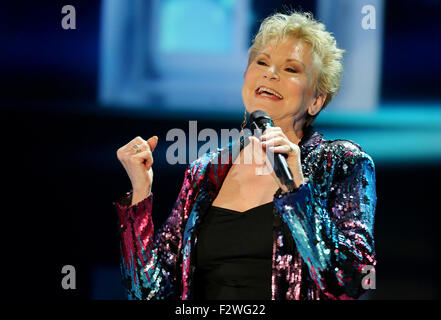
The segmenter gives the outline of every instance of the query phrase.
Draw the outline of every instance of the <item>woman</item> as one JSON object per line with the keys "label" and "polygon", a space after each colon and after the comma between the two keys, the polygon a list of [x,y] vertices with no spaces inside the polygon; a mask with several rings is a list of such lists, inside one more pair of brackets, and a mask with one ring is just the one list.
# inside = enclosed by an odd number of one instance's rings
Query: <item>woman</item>
{"label": "woman", "polygon": [[[117,155],[131,179],[133,190],[115,204],[121,226],[121,250],[123,275],[131,299],[355,299],[365,292],[362,280],[366,268],[375,266],[373,224],[376,201],[374,164],[371,158],[355,143],[345,140],[326,141],[310,124],[338,92],[342,70],[341,58],[343,50],[337,48],[335,40],[310,14],[294,12],[288,15],[276,14],[264,20],[249,52],[249,59],[242,90],[243,101],[248,113],[260,109],[268,113],[275,125],[267,129],[260,140],[255,137],[242,137],[238,154],[233,152],[234,143],[214,153],[208,153],[191,164],[186,171],[183,186],[169,217],[161,228],[155,232],[152,220],[152,153],[158,142],[156,135],[146,141],[138,137],[119,149]],[[258,174],[266,150],[285,155],[294,181],[294,188],[286,188],[274,175]],[[230,157],[227,164],[218,161],[225,153]],[[249,154],[253,155],[251,164],[241,161]]]}

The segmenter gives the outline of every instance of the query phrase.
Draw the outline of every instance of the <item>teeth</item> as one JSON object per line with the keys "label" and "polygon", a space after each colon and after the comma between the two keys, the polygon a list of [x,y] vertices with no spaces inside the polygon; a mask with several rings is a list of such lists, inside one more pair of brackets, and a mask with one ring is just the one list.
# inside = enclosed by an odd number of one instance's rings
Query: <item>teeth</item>
{"label": "teeth", "polygon": [[258,90],[258,93],[261,94],[263,92],[268,92],[276,96],[281,99],[284,98],[281,95],[274,91],[268,88],[264,87],[260,87]]}

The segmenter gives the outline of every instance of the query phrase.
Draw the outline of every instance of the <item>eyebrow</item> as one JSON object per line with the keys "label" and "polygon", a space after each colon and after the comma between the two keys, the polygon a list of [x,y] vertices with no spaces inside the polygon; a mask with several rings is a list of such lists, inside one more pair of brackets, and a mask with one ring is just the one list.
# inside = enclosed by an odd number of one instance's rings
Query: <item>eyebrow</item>
{"label": "eyebrow", "polygon": [[[301,63],[303,66],[305,70],[306,68],[305,64],[301,61],[296,59],[288,59],[285,61],[289,62],[294,61]],[[266,53],[262,52],[260,53],[268,57],[269,59],[270,57],[270,55]]]}

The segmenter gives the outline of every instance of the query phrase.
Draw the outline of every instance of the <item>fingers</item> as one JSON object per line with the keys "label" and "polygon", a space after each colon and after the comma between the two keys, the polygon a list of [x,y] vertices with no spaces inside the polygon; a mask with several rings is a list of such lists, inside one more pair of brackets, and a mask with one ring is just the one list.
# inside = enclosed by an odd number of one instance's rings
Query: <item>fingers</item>
{"label": "fingers", "polygon": [[269,150],[270,151],[274,153],[279,153],[288,154],[292,152],[292,148],[288,145],[282,145],[280,146],[275,146],[277,147],[272,146],[268,148]]}
{"label": "fingers", "polygon": [[125,159],[136,153],[135,146],[135,144],[140,151],[144,151],[147,149],[148,145],[146,141],[139,136],[137,136],[128,143],[122,147],[118,149],[117,153],[119,158]]}
{"label": "fingers", "polygon": [[[290,141],[279,127],[272,127],[266,129],[264,134],[260,137],[261,143],[257,138],[253,137],[250,138],[255,145],[260,145],[267,157],[272,156],[277,153],[287,155],[286,160],[293,177],[295,185],[298,186],[304,183],[304,179],[302,171],[301,156],[301,151],[298,145]],[[269,171],[281,189],[287,191],[287,187],[283,185],[279,178],[275,174],[274,170]]]}
{"label": "fingers", "polygon": [[280,135],[285,135],[280,127],[269,127],[265,129],[265,133],[261,136],[261,140],[265,140],[268,138]]}
{"label": "fingers", "polygon": [[134,153],[136,153],[135,146],[136,145],[137,145],[139,150],[142,151],[148,150],[149,148],[149,147],[146,140],[145,140],[139,136],[138,136],[132,140],[128,145],[128,147],[126,151],[133,154]]}
{"label": "fingers", "polygon": [[276,137],[269,140],[262,142],[263,147],[265,147],[269,149],[267,150],[276,153],[282,153],[287,154],[296,153],[300,152],[300,147],[299,149],[298,145],[292,143],[285,138],[283,137]]}
{"label": "fingers", "polygon": [[147,150],[140,152],[132,156],[131,159],[132,161],[141,162],[145,162],[145,166],[147,170],[150,169],[153,164],[153,158],[152,153],[150,150]]}
{"label": "fingers", "polygon": [[280,130],[272,130],[268,131],[269,129],[273,129],[274,128],[270,128],[266,129],[264,134],[261,136],[261,140],[263,141],[267,141],[274,138],[279,137],[281,137],[286,138],[285,134]]}
{"label": "fingers", "polygon": [[267,128],[270,129],[275,129],[268,132],[266,130],[265,133],[261,138],[262,140],[262,146],[266,148],[270,151],[276,153],[290,154],[293,152],[297,153],[300,149],[297,145],[288,140],[284,133],[282,132],[280,128]]}
{"label": "fingers", "polygon": [[[142,137],[138,136],[122,147],[117,150],[117,156],[120,161],[126,161],[133,157],[134,155],[138,155],[143,152],[147,151],[151,152],[155,149],[158,142],[158,137],[154,136],[150,138],[146,141]],[[134,159],[138,159],[138,157]]]}
{"label": "fingers", "polygon": [[[273,156],[277,153],[290,153],[290,144],[283,144],[275,147],[272,144],[269,148],[264,142],[260,142],[256,137],[252,136],[250,140],[254,145],[253,147],[261,151],[259,152],[265,154],[265,159],[268,159],[268,156]],[[255,168],[260,170],[260,172],[255,174],[261,175],[264,174],[270,174],[276,182],[279,188],[287,192],[287,187],[281,182],[280,178],[276,175],[272,165],[271,164],[272,161],[265,161],[266,169],[264,173],[262,172],[261,168]],[[291,172],[296,172],[292,170],[296,167],[295,161],[300,157],[291,157],[289,155],[287,159],[289,168],[290,168]],[[281,143],[286,141],[283,139],[275,139],[275,141],[278,141]],[[296,144],[292,144],[295,149],[295,147],[299,148]],[[265,152],[267,147],[269,152]],[[298,166],[302,165],[299,162],[297,165]],[[271,141],[271,145],[274,141]]]}
{"label": "fingers", "polygon": [[262,145],[266,147],[274,146],[278,146],[284,144],[288,143],[287,142],[285,138],[280,136],[276,136],[262,141]]}
{"label": "fingers", "polygon": [[278,153],[289,153],[293,150],[292,143],[288,141],[285,137],[281,136],[273,136],[269,138],[267,135],[266,140],[265,140],[261,142],[261,146],[265,149],[271,152]]}

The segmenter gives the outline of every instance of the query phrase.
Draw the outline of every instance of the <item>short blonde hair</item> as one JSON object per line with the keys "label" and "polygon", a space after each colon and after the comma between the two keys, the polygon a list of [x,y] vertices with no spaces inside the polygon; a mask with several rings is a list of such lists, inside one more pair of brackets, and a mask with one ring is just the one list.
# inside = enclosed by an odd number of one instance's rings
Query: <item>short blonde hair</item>
{"label": "short blonde hair", "polygon": [[325,30],[325,25],[314,19],[312,13],[306,12],[305,13],[293,11],[287,14],[276,13],[264,19],[257,34],[253,40],[253,43],[248,52],[249,56],[247,68],[254,60],[258,54],[269,40],[281,40],[286,37],[291,36],[304,41],[309,44],[312,50],[314,63],[318,72],[315,85],[316,93],[327,93],[326,99],[323,105],[322,109],[329,103],[338,92],[340,87],[340,81],[343,71],[342,57],[345,50],[339,49],[335,39],[331,33]]}

